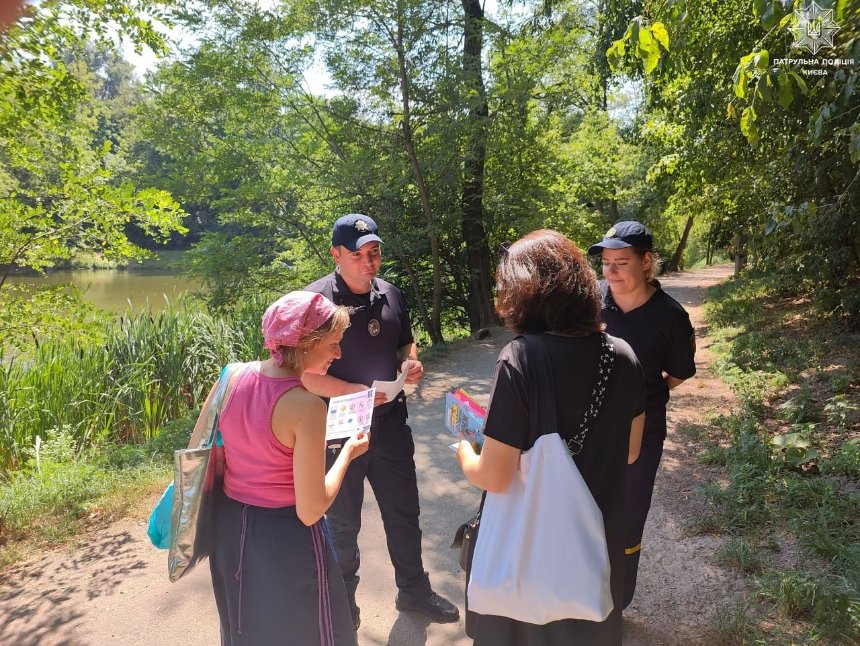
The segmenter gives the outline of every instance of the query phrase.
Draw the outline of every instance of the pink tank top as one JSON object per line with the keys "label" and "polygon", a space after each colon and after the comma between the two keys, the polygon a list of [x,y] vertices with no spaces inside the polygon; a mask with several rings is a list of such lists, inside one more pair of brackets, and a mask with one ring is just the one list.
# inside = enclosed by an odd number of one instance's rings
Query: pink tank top
{"label": "pink tank top", "polygon": [[294,506],[296,502],[293,469],[293,450],[280,443],[273,433],[271,421],[275,404],[284,393],[301,384],[298,378],[269,377],[261,373],[259,362],[245,364],[236,378],[221,413],[219,424],[225,451],[224,493],[231,498],[243,503],[270,508]]}

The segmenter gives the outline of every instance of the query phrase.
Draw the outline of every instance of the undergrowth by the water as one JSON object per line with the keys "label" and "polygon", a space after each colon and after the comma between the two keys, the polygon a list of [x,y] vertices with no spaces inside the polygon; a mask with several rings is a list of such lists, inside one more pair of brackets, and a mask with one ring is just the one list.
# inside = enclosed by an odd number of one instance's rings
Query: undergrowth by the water
{"label": "undergrowth by the water", "polygon": [[22,558],[34,548],[48,548],[60,545],[82,532],[124,515],[139,504],[142,495],[163,488],[173,477],[173,450],[186,446],[195,420],[192,416],[166,423],[157,437],[140,444],[109,444],[97,450],[79,451],[71,434],[63,429],[45,442],[40,442],[22,468],[9,475],[0,486],[0,570]]}

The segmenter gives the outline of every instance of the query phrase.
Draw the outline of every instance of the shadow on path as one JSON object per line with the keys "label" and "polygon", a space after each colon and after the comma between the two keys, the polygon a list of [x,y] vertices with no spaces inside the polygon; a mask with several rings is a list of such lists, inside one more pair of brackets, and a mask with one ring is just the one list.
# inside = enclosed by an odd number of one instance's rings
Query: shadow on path
{"label": "shadow on path", "polygon": [[67,644],[78,643],[72,635],[79,620],[85,615],[89,603],[100,597],[113,594],[118,585],[133,573],[146,567],[146,563],[135,556],[131,548],[132,536],[126,531],[102,533],[70,554],[59,552],[47,554],[39,561],[14,568],[5,575],[0,590],[0,643],[22,645]]}

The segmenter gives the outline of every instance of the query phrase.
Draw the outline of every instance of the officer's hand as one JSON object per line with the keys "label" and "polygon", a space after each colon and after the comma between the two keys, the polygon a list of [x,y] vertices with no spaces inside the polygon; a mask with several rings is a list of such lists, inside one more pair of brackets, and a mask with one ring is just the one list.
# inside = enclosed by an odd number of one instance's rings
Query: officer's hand
{"label": "officer's hand", "polygon": [[408,384],[414,384],[419,382],[423,376],[424,372],[422,363],[416,359],[406,359],[403,363],[401,369],[402,371],[406,371],[407,375],[405,382]]}
{"label": "officer's hand", "polygon": [[387,395],[383,392],[377,390],[375,393],[374,403],[374,407],[378,406],[387,402]]}

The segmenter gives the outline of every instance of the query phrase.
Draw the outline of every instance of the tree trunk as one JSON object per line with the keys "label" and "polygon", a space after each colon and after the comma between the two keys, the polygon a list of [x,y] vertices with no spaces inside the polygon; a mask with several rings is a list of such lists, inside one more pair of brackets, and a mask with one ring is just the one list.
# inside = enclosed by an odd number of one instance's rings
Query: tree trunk
{"label": "tree trunk", "polygon": [[689,234],[694,222],[694,216],[689,216],[687,221],[681,238],[671,260],[666,268],[666,272],[671,272],[678,271],[680,264],[683,252],[686,246],[688,240]]}
{"label": "tree trunk", "polygon": [[706,265],[708,266],[712,264],[713,260],[714,249],[713,234],[713,226],[711,226],[708,233],[707,237],[706,252]]}
{"label": "tree trunk", "polygon": [[396,256],[402,264],[407,273],[414,292],[420,319],[425,329],[430,330],[432,326],[431,318],[421,293],[420,285],[417,274],[411,262],[400,246],[396,245],[394,249]]}
{"label": "tree trunk", "polygon": [[484,14],[480,0],[462,0],[465,15],[464,26],[463,66],[469,98],[468,134],[464,156],[464,174],[461,206],[462,210],[462,233],[466,248],[467,266],[469,280],[467,307],[471,332],[497,323],[493,305],[492,290],[493,282],[490,266],[490,257],[484,224],[483,195],[487,129],[489,111],[483,79],[481,58]]}
{"label": "tree trunk", "polygon": [[399,78],[402,103],[402,130],[405,147],[419,193],[422,207],[427,223],[427,233],[430,244],[433,273],[433,300],[428,331],[433,344],[444,342],[441,327],[442,287],[439,242],[426,183],[417,156],[414,144],[410,116],[410,94],[403,40],[403,31],[402,16],[398,16],[396,51],[397,51]]}
{"label": "tree trunk", "polygon": [[735,233],[733,245],[734,249],[734,260],[735,264],[734,271],[734,275],[738,276],[740,272],[744,267],[746,263],[746,235],[740,230]]}

